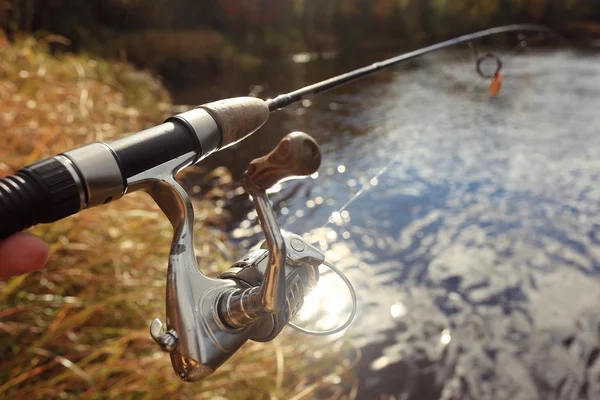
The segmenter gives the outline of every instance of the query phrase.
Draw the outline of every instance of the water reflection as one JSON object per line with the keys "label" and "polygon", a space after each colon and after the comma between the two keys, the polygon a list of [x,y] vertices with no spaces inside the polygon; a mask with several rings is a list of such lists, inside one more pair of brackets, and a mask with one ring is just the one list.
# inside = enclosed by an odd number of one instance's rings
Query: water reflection
{"label": "water reflection", "polygon": [[450,330],[446,329],[445,328],[442,332],[440,339],[440,343],[444,345],[450,344],[451,338]]}
{"label": "water reflection", "polygon": [[330,273],[321,277],[319,283],[310,295],[306,297],[303,307],[297,316],[294,322],[304,326],[306,322],[311,322],[311,329],[316,330],[327,330],[332,329],[344,323],[352,306],[347,287],[335,274]]}
{"label": "water reflection", "polygon": [[406,315],[407,311],[406,307],[401,303],[394,303],[390,308],[390,313],[393,318],[400,318]]}
{"label": "water reflection", "polygon": [[[511,58],[507,65],[502,95],[490,100],[486,83],[475,78],[468,58],[450,53],[438,55],[420,69],[388,72],[356,85],[312,99],[311,109],[299,116],[292,109],[277,126],[282,132],[304,129],[316,137],[324,153],[321,171],[302,182],[287,182],[272,196],[283,228],[300,233],[326,252],[327,259],[342,268],[356,286],[360,302],[356,321],[344,334],[353,336],[363,349],[363,360],[358,366],[361,398],[375,398],[383,392],[407,399],[600,398],[598,330],[600,326],[600,146],[598,105],[600,97],[600,59],[596,56],[567,52],[537,53]],[[308,301],[297,322],[329,327],[342,322],[350,307],[338,294],[347,292],[334,275],[325,275],[314,298]],[[253,241],[259,238],[251,229],[256,217],[250,214],[252,224],[239,223]]]}
{"label": "water reflection", "polygon": [[389,366],[390,362],[389,358],[385,356],[383,356],[378,358],[371,363],[371,368],[373,371],[377,371]]}

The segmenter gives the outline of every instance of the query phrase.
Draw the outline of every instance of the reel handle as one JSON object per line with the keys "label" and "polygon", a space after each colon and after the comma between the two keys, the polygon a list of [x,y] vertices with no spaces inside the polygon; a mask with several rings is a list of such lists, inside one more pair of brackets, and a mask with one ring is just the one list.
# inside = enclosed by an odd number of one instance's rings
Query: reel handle
{"label": "reel handle", "polygon": [[321,160],[321,153],[318,144],[312,137],[305,133],[301,132],[292,132],[284,137],[272,151],[266,155],[256,159],[251,162],[246,172],[248,179],[260,190],[266,190],[283,180],[299,176],[307,176],[316,172],[320,166]]}

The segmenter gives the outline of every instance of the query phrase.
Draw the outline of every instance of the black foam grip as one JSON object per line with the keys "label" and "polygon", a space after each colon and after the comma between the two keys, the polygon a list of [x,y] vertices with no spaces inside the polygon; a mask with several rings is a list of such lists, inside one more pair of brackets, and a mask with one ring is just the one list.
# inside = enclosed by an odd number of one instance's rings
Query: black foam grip
{"label": "black foam grip", "polygon": [[50,158],[27,166],[14,175],[6,177],[0,179],[0,240],[15,233],[40,223],[53,222],[78,212],[81,208],[80,192],[75,178],[63,164],[54,158]]}

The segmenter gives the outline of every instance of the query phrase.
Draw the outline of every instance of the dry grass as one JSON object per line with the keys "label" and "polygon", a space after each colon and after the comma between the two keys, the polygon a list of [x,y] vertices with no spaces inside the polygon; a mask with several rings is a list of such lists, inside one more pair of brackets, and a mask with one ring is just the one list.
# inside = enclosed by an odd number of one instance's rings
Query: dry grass
{"label": "dry grass", "polygon": [[[118,398],[219,398],[242,399],[278,398],[293,399],[322,397],[347,398],[354,379],[350,372],[352,354],[343,342],[304,338],[293,334],[285,334],[275,342],[267,344],[251,343],[206,381],[196,384],[184,384],[175,377],[166,354],[160,352],[149,336],[149,324],[154,317],[163,317],[167,257],[172,229],[147,194],[135,193],[107,206],[86,211],[55,224],[37,227],[34,231],[51,243],[51,259],[48,266],[41,271],[0,283],[0,398],[14,399],[81,398],[91,399]],[[0,150],[0,175],[8,174],[33,161],[95,140],[109,140],[159,122],[170,111],[169,96],[154,78],[127,65],[94,60],[85,56],[65,56],[58,59],[50,55],[43,43],[24,38],[11,46],[0,33],[0,128],[2,143]],[[214,273],[232,261],[233,255],[226,253],[226,236],[206,222],[215,212],[215,195],[209,200],[196,202],[197,220],[197,255],[204,272]]]}

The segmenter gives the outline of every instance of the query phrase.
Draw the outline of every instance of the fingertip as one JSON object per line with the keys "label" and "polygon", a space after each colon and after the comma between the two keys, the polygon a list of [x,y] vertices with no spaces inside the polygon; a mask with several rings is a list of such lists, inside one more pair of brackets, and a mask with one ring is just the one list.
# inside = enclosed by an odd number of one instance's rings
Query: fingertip
{"label": "fingertip", "polygon": [[21,275],[41,268],[47,263],[49,256],[49,250],[48,246],[43,240],[38,237],[28,233],[19,233],[4,240],[0,241],[0,277],[5,278],[15,275]]}
{"label": "fingertip", "polygon": [[42,239],[37,236],[27,233],[23,233],[24,239],[20,239],[27,243],[23,247],[28,250],[30,258],[30,265],[35,269],[39,269],[43,267],[47,262],[49,258],[49,248],[46,242]]}

